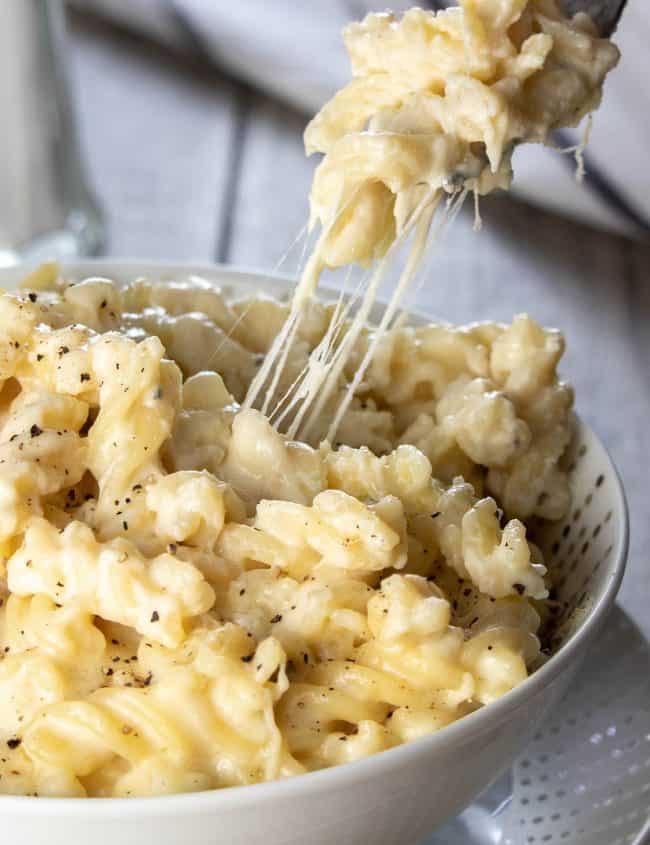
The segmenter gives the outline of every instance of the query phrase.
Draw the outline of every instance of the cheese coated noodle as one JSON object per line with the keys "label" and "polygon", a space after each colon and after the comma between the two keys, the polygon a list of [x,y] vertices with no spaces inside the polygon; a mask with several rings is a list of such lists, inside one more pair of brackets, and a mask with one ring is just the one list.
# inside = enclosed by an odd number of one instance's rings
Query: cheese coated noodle
{"label": "cheese coated noodle", "polygon": [[[3,574],[0,620],[0,711],[3,737],[0,791],[44,795],[147,795],[247,784],[343,763],[437,730],[521,683],[540,660],[538,602],[546,600],[545,567],[521,520],[566,503],[566,478],[557,462],[570,435],[571,392],[556,379],[561,339],[521,316],[510,325],[402,328],[389,333],[341,428],[354,433],[348,443],[292,443],[254,409],[242,410],[241,360],[272,342],[256,324],[268,310],[279,327],[287,308],[267,299],[235,304],[199,281],[116,286],[102,278],[69,283],[52,266],[25,280],[25,293],[0,295],[0,342],[4,351],[0,411]],[[180,329],[173,343],[185,365],[169,360],[162,336],[179,328],[165,319],[189,307],[195,293],[206,325],[233,325],[232,314],[247,313],[247,330],[239,329],[237,354],[215,352],[212,371],[183,348],[194,341]],[[321,340],[333,309],[318,303],[295,356],[297,368]],[[548,459],[556,454],[531,503],[523,468]],[[154,336],[142,331],[149,309],[157,313]],[[357,341],[362,352],[373,332],[367,327]],[[111,305],[110,322],[92,312]],[[510,501],[501,520],[502,487]]]}

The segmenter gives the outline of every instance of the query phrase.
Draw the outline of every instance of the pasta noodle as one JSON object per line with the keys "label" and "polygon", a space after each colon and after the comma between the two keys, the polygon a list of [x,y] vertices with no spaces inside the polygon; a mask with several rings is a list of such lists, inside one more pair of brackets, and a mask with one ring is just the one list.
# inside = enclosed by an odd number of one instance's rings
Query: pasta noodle
{"label": "pasta noodle", "polygon": [[[570,434],[571,391],[557,380],[556,367],[563,348],[560,337],[519,316],[512,325],[400,328],[386,335],[343,420],[339,437],[349,430],[349,442],[296,442],[279,433],[259,411],[240,407],[247,386],[240,363],[268,346],[266,306],[278,331],[288,308],[268,299],[234,303],[196,279],[154,284],[140,280],[121,289],[104,278],[69,283],[52,266],[27,279],[23,293],[0,295],[3,388],[0,393],[0,489],[3,499],[0,616],[0,791],[21,794],[127,796],[218,788],[286,776],[352,760],[440,729],[519,684],[541,659],[536,605],[547,597],[544,564],[517,516],[562,507],[567,482],[558,461]],[[238,328],[236,357],[226,345],[213,350],[211,371],[188,348],[195,341],[173,319],[188,308],[207,326]],[[336,309],[319,303],[292,354],[297,369],[323,339]],[[546,495],[531,502],[526,474],[541,460],[550,466],[536,488]],[[355,340],[354,357],[365,355],[375,330],[365,327]],[[165,342],[178,352],[183,368],[168,358]],[[342,369],[339,390],[344,391],[354,371]],[[110,319],[90,313],[111,307]]]}

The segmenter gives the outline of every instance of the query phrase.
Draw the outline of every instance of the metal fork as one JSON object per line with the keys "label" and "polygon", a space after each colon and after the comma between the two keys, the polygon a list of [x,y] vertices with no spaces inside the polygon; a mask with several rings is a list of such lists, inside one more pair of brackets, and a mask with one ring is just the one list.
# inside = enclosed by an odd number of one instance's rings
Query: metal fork
{"label": "metal fork", "polygon": [[[626,4],[627,0],[564,0],[565,11],[572,15],[578,12],[586,12],[594,21],[603,37],[609,37],[615,30]],[[456,4],[450,0],[428,0],[429,7],[437,11]]]}
{"label": "metal fork", "polygon": [[608,37],[613,34],[618,24],[626,4],[627,0],[564,0],[564,5],[567,12],[572,15],[578,12],[586,12],[594,21],[603,37]]}

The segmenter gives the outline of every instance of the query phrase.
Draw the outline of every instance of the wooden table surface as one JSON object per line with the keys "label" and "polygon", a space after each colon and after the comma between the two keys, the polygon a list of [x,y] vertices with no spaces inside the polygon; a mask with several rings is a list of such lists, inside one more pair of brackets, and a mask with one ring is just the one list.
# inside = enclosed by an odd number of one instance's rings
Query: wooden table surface
{"label": "wooden table surface", "polygon": [[[305,223],[313,163],[304,158],[301,134],[306,118],[209,69],[178,58],[144,41],[99,24],[73,19],[72,40],[83,137],[90,175],[107,217],[109,236],[107,255],[118,257],[228,262],[253,268],[273,269]],[[562,374],[575,385],[579,412],[602,436],[621,471],[629,497],[632,525],[631,556],[620,602],[650,640],[650,533],[647,483],[650,436],[650,248],[605,234],[519,203],[505,195],[482,203],[484,229],[474,234],[471,210],[466,208],[431,255],[427,283],[418,295],[418,306],[450,320],[508,319],[525,310],[543,323],[561,328],[569,341]]]}

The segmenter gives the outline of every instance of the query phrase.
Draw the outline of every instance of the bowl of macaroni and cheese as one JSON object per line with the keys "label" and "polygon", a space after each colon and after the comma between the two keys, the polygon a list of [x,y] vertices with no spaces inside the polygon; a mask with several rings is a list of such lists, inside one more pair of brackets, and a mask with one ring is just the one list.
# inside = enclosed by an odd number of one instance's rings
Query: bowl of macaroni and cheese
{"label": "bowl of macaroni and cheese", "polygon": [[415,842],[462,809],[511,763],[546,712],[561,705],[561,697],[613,603],[623,573],[627,544],[626,501],[615,468],[594,433],[573,414],[573,392],[557,375],[564,339],[522,314],[509,325],[482,322],[458,328],[416,317],[384,335],[331,440],[331,421],[371,342],[380,308],[360,334],[319,414],[301,418],[301,397],[292,385],[324,344],[335,351],[352,319],[334,291],[313,302],[270,389],[252,405],[246,396],[288,312],[289,280],[227,268],[144,263],[83,262],[0,273],[1,408],[0,809],[13,843],[134,842],[250,843]]}

